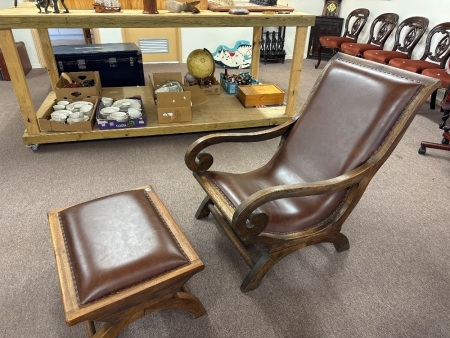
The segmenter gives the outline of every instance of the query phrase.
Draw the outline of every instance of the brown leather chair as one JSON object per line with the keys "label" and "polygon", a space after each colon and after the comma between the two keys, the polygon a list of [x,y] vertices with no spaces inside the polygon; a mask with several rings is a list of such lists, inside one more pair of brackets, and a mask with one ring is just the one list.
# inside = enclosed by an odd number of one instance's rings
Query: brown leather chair
{"label": "brown leather chair", "polygon": [[321,55],[323,48],[333,49],[333,54],[336,54],[340,49],[341,44],[345,42],[356,42],[363,28],[367,22],[368,17],[370,13],[368,9],[363,8],[359,8],[351,12],[347,17],[344,28],[344,33],[341,37],[337,36],[322,36],[319,38],[318,59],[317,63],[315,66],[316,70],[318,68],[321,62]]}
{"label": "brown leather chair", "polygon": [[367,43],[343,43],[341,46],[341,51],[347,54],[355,56],[362,57],[365,51],[370,50],[382,50],[386,41],[396,26],[398,22],[399,16],[394,13],[385,13],[378,16],[373,22],[370,29],[370,36]]}
{"label": "brown leather chair", "polygon": [[388,64],[391,59],[396,58],[410,59],[413,50],[428,28],[429,21],[426,17],[415,16],[406,19],[400,23],[396,31],[393,49],[389,51],[385,50],[369,50],[363,53],[364,58],[379,63]]}
{"label": "brown leather chair", "polygon": [[[211,212],[251,269],[241,286],[243,292],[257,288],[268,271],[282,258],[304,247],[324,242],[331,242],[339,252],[349,249],[349,241],[341,231],[341,227],[360,199],[373,176],[393,151],[413,119],[417,110],[427,98],[439,85],[438,80],[339,53],[328,62],[299,114],[286,123],[267,130],[248,133],[219,133],[203,137],[192,144],[187,151],[184,161],[207,195],[196,213],[196,218],[204,218]],[[204,151],[206,147],[225,142],[256,142],[276,137],[281,137],[280,145],[271,160],[260,168],[246,173],[232,173],[210,170],[214,157]],[[255,260],[247,247],[253,244],[263,248],[261,253]]]}

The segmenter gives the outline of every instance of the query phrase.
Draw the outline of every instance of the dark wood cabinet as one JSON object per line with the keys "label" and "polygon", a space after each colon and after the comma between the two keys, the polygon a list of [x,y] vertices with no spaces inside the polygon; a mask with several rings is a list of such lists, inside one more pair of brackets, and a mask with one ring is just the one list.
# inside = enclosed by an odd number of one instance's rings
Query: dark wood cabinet
{"label": "dark wood cabinet", "polygon": [[[307,58],[313,59],[317,59],[318,54],[319,40],[320,36],[341,36],[343,23],[344,19],[339,17],[334,17],[316,16],[315,26],[311,27],[308,50]],[[322,51],[322,60],[326,60],[330,59],[333,55],[332,49],[325,49],[325,47]]]}

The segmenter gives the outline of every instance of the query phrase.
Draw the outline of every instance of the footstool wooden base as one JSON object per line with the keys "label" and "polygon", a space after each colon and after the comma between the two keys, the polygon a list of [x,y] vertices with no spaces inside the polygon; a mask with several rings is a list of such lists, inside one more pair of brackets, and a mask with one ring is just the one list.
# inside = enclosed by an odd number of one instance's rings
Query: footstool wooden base
{"label": "footstool wooden base", "polygon": [[[73,206],[52,211],[48,214],[50,227],[66,320],[67,324],[71,326],[86,321],[89,337],[114,337],[124,328],[137,319],[151,312],[171,308],[180,308],[189,312],[196,318],[206,313],[200,301],[186,289],[185,284],[193,275],[204,269],[204,265],[157,195],[150,186],[140,188],[108,196]],[[96,333],[95,321],[106,323]]]}

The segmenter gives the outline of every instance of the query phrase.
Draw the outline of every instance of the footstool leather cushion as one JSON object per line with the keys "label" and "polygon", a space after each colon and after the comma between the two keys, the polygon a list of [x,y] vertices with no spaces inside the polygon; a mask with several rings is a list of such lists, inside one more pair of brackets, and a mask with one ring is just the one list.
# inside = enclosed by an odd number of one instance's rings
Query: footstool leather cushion
{"label": "footstool leather cushion", "polygon": [[79,303],[83,305],[189,263],[188,259],[162,219],[144,190],[132,190],[108,196],[67,208],[59,213],[60,221],[77,291]]}

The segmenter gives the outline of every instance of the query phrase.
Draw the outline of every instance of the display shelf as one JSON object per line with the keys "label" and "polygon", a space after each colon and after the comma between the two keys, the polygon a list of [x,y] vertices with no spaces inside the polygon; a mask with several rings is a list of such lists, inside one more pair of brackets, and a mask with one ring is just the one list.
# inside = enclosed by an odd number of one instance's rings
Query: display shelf
{"label": "display shelf", "polygon": [[[124,10],[119,13],[96,13],[92,10],[72,10],[67,14],[38,14],[34,3],[23,3],[16,8],[12,7],[0,10],[0,43],[11,77],[11,81],[18,100],[23,121],[26,129],[22,137],[25,144],[30,145],[61,142],[168,134],[196,132],[233,129],[274,125],[282,123],[291,118],[295,113],[301,74],[305,44],[308,26],[314,25],[315,16],[309,14],[297,12],[276,15],[253,12],[246,16],[232,15],[227,13],[202,10],[199,14],[183,13],[170,13],[161,9],[160,14],[150,16],[142,14],[142,10]],[[254,78],[259,78],[259,64],[262,26],[295,26],[293,55],[288,89],[286,93],[286,106],[245,109],[236,98],[225,94],[208,97],[208,103],[193,108],[193,119],[190,123],[167,124],[158,124],[155,111],[150,109],[150,118],[146,127],[114,130],[95,130],[88,132],[44,132],[39,129],[38,117],[49,108],[56,96],[52,91],[37,110],[34,107],[24,72],[19,62],[12,29],[35,29],[49,75],[51,85],[54,90],[58,77],[58,73],[47,28],[78,28],[81,21],[85,27],[96,28],[118,28],[207,27],[253,27],[253,52],[251,73]]]}

